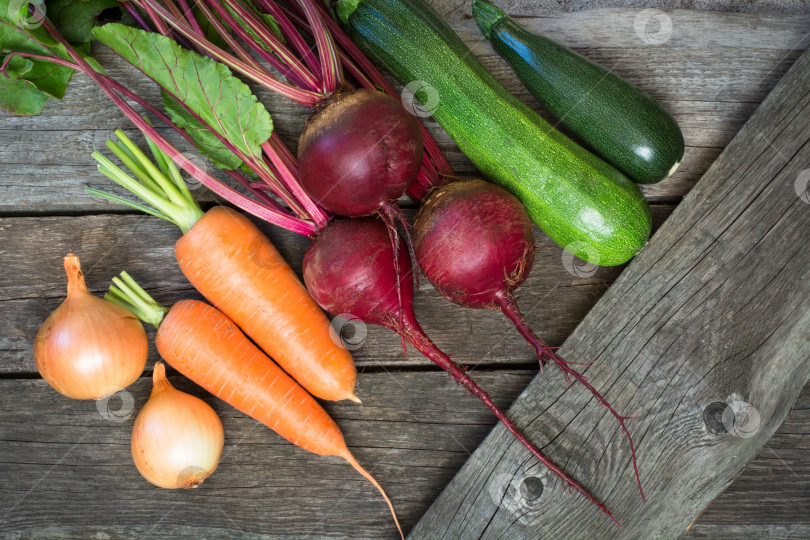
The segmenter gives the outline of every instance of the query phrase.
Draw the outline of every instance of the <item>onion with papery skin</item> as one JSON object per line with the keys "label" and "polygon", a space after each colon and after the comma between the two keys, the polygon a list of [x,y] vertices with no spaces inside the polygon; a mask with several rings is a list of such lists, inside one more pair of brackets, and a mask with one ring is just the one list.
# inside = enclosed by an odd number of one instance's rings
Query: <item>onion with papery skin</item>
{"label": "onion with papery skin", "polygon": [[102,399],[132,384],[142,373],[145,367],[148,353],[148,341],[143,325],[132,313],[113,303],[93,295],[87,289],[81,269],[79,258],[69,253],[64,259],[64,266],[68,277],[67,298],[44,322],[37,333],[34,344],[34,358],[39,372],[45,381],[65,396],[76,399]]}
{"label": "onion with papery skin", "polygon": [[224,445],[224,431],[221,421],[215,411],[201,399],[175,389],[166,378],[164,363],[157,362],[154,369],[152,392],[148,401],[135,420],[132,436],[132,455],[136,466],[143,477],[156,486],[169,489],[182,488],[195,488],[214,472],[219,462]]}

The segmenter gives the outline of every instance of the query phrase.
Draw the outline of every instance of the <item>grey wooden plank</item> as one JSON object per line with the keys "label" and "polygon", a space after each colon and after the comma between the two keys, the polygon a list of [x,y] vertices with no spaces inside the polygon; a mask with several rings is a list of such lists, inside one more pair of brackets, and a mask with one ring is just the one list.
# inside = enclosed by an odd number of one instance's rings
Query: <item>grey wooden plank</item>
{"label": "grey wooden plank", "polygon": [[715,499],[692,526],[686,536],[690,538],[711,538],[719,540],[738,538],[805,538],[810,532],[810,498],[807,493],[810,488],[810,454],[807,450],[810,433],[810,384],[799,396],[791,412],[774,435],[760,451],[758,455],[722,494]]}
{"label": "grey wooden plank", "polygon": [[[633,22],[640,10],[622,9],[542,16],[523,20],[528,26],[572,46],[648,91],[672,112],[683,128],[687,146],[683,165],[672,178],[660,184],[641,188],[652,201],[676,200],[686,194],[794,60],[810,39],[806,32],[810,18],[793,16],[763,16],[701,12],[677,12],[672,39],[657,48],[643,44],[633,29]],[[107,211],[116,205],[85,194],[84,186],[106,186],[110,183],[96,172],[89,155],[94,148],[100,148],[115,129],[130,126],[81,73],[72,81],[67,98],[47,104],[43,116],[20,118],[0,113],[0,185],[0,213],[36,212]],[[453,26],[495,76],[521,99],[535,108],[539,108],[503,60],[496,55],[471,21],[453,21]],[[308,111],[266,91],[256,91],[273,115],[280,134],[293,146]],[[111,74],[154,103],[160,102],[154,86],[100,45],[94,49]],[[476,175],[477,171],[436,123],[428,120],[427,125],[459,175]],[[212,198],[204,189],[198,192],[203,201]]]}
{"label": "grey wooden plank", "polygon": [[737,540],[741,538],[750,538],[774,540],[796,540],[810,537],[810,526],[806,524],[782,524],[777,523],[765,525],[744,525],[734,524],[730,525],[722,524],[718,525],[708,524],[694,527],[700,531],[695,533],[694,538],[705,538],[713,540]]}
{"label": "grey wooden plank", "polygon": [[[375,489],[340,459],[319,457],[291,445],[262,425],[212,397],[170,369],[169,379],[180,389],[202,397],[212,405],[223,420],[227,440],[219,468],[200,488],[190,491],[159,490],[141,478],[132,462],[129,441],[134,417],[146,401],[152,383],[145,377],[126,390],[126,397],[116,397],[98,407],[96,402],[70,400],[57,394],[41,380],[0,380],[0,536],[7,538],[63,538],[67,537],[126,538],[141,536],[152,538],[252,537],[289,538],[336,536],[373,539],[398,537],[387,507]],[[339,424],[355,457],[375,475],[390,495],[405,528],[410,528],[494,423],[489,412],[442,373],[378,373],[361,375],[357,384],[364,406],[327,403],[326,408]],[[529,371],[479,373],[497,402],[506,407],[532,377]]]}
{"label": "grey wooden plank", "polygon": [[[509,9],[508,3],[500,2],[506,11],[516,17],[529,29],[549,35],[571,47],[588,47],[597,42],[601,47],[631,49],[645,46],[649,52],[664,47],[710,50],[714,48],[743,48],[790,49],[807,43],[807,28],[810,17],[808,13],[798,15],[729,13],[718,11],[692,10],[658,10],[658,14],[668,19],[667,24],[671,29],[661,30],[660,25],[661,19],[651,20],[646,19],[651,13],[635,6],[605,9],[592,9],[571,13],[544,13],[533,11],[530,4],[523,9]],[[475,27],[475,22],[463,15],[444,17],[458,28]],[[647,32],[657,36],[652,44],[639,27],[643,21],[648,21]],[[456,5],[464,5],[467,13],[471,13],[471,1]],[[429,1],[434,6],[443,0]],[[480,39],[479,44],[486,43]]]}
{"label": "grey wooden plank", "polygon": [[[776,14],[789,14],[802,15],[808,13],[808,4],[803,0],[759,0],[755,2],[744,0],[633,0],[632,5],[636,8],[655,8],[660,11],[665,10],[669,15],[675,10],[685,9],[699,17],[703,10],[730,12],[731,17],[736,13],[759,13],[766,17]],[[502,0],[497,4],[504,10],[514,16],[523,17],[559,13],[560,11],[573,12],[598,10],[611,11],[624,8],[629,2],[621,0]],[[469,16],[471,12],[471,0],[431,0],[432,5],[441,14],[449,19]]]}
{"label": "grey wooden plank", "polygon": [[[254,538],[314,538],[328,536],[350,538],[396,538],[388,511],[375,492],[347,466],[336,459],[316,457],[290,445],[265,428],[212,397],[170,370],[169,378],[179,388],[209,401],[222,418],[226,432],[226,447],[220,467],[199,489],[188,492],[158,490],[141,479],[130,460],[129,439],[134,416],[147,398],[150,383],[145,377],[127,390],[133,399],[121,413],[124,400],[116,397],[99,410],[95,402],[73,401],[58,395],[41,380],[0,380],[0,519],[0,534],[5,538]],[[352,450],[388,490],[406,531],[411,527],[494,424],[492,416],[440,372],[381,372],[360,374],[358,382],[365,406],[326,404],[341,427]],[[801,505],[806,503],[810,454],[801,451],[810,436],[807,412],[810,408],[809,385],[780,429],[754,461],[693,527],[690,535],[697,538],[774,538],[801,537],[810,525]],[[533,377],[531,371],[474,371],[474,376],[500,406],[507,406]],[[109,411],[117,413],[122,422],[111,421]],[[765,490],[770,497],[758,505]]]}
{"label": "grey wooden plank", "polygon": [[[45,317],[63,300],[66,280],[61,262],[66,252],[75,252],[82,260],[88,285],[94,293],[101,294],[115,275],[126,269],[160,301],[169,304],[183,298],[198,297],[177,267],[172,247],[180,233],[176,227],[150,216],[122,215],[85,216],[0,218],[0,256],[4,261],[0,274],[0,308],[7,316],[0,320],[0,373],[36,373],[31,350],[33,338]],[[518,298],[533,326],[552,343],[560,344],[618,275],[621,267],[601,268],[591,275],[580,277],[567,271],[562,259],[562,250],[536,229],[538,248],[535,265],[527,282],[518,290]],[[502,364],[528,364],[533,362],[531,353],[513,326],[497,312],[459,308],[442,299],[423,278],[416,296],[416,308],[425,328],[441,346],[463,363],[471,365]],[[383,364],[387,366],[426,365],[430,362],[411,349],[404,357],[399,339],[387,330],[372,326],[362,347],[353,353],[360,367]],[[307,244],[306,239],[263,223],[257,222],[298,273]],[[656,228],[670,214],[672,205],[655,205],[654,212]]]}
{"label": "grey wooden plank", "polygon": [[[630,538],[667,538],[683,534],[698,514],[726,487],[776,431],[810,375],[810,205],[805,191],[810,153],[810,53],[805,53],[652,239],[565,342],[568,360],[593,363],[584,372],[619,410],[637,414],[633,426],[647,499],[643,505],[635,489],[627,446],[611,416],[565,391],[565,384],[536,378],[509,411],[531,439],[610,507]],[[582,497],[568,496],[560,480],[548,477],[543,497],[530,505],[497,504],[489,494],[502,493],[503,483],[544,472],[502,428],[495,428],[416,526],[412,538],[465,538],[618,537],[621,531]],[[726,435],[714,435],[703,424],[704,407],[715,402],[746,403],[754,408],[748,430],[736,426]]]}

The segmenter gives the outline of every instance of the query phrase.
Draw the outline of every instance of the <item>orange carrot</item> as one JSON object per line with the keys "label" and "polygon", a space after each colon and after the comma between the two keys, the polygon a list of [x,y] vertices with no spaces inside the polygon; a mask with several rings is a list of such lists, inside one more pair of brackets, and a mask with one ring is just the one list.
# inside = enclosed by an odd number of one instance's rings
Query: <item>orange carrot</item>
{"label": "orange carrot", "polygon": [[120,157],[134,156],[138,164],[136,175],[141,181],[131,177],[99,152],[93,152],[100,171],[154,207],[152,208],[95,190],[88,191],[134,207],[175,223],[185,233],[175,244],[175,252],[181,269],[192,284],[212,303],[229,317],[291,376],[314,396],[327,400],[359,400],[355,395],[356,371],[352,356],[331,328],[327,317],[266,236],[244,215],[227,207],[215,207],[204,214],[193,198],[172,161],[151,144],[159,167],[154,164],[121,132],[117,131],[120,142],[108,141],[108,147]]}
{"label": "orange carrot", "polygon": [[124,272],[120,278],[113,278],[114,284],[105,298],[128,309],[141,319],[158,327],[155,341],[158,352],[176,370],[209,392],[251,417],[261,422],[292,443],[314,454],[342,457],[379,490],[389,507],[399,530],[402,533],[391,502],[380,485],[356,460],[347,447],[339,427],[317,401],[251,342],[230,319],[216,308],[197,300],[184,300],[177,303],[169,310],[159,305]]}
{"label": "orange carrot", "polygon": [[351,354],[333,338],[328,319],[290,267],[265,235],[244,215],[230,208],[219,206],[210,210],[191,227],[175,244],[175,253],[181,269],[194,287],[231,319],[290,375],[316,397],[328,400],[350,399],[359,402],[353,391],[356,379],[356,372]]}

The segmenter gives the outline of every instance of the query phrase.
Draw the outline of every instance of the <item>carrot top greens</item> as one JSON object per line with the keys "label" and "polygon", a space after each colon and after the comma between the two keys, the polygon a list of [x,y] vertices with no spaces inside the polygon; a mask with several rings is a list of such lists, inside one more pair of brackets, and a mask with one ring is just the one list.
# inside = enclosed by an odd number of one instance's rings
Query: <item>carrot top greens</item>
{"label": "carrot top greens", "polygon": [[112,277],[113,284],[109,288],[109,292],[105,294],[104,298],[132,312],[137,318],[158,328],[169,309],[159,304],[126,272],[122,272],[119,277]]}
{"label": "carrot top greens", "polygon": [[151,162],[145,154],[119,129],[115,133],[119,141],[107,140],[107,146],[137,178],[132,177],[98,151],[94,151],[92,156],[98,163],[98,171],[140,198],[151,206],[131,201],[107,192],[91,188],[85,188],[88,192],[118,203],[123,204],[174,223],[185,233],[203,214],[201,208],[193,198],[177,167],[167,155],[150,140],[147,141],[157,164]]}

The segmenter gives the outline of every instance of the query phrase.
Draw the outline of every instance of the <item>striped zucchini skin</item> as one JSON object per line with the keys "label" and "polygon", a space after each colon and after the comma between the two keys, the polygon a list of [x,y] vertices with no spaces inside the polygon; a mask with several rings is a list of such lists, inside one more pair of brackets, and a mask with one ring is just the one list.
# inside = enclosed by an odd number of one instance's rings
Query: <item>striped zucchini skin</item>
{"label": "striped zucchini skin", "polygon": [[[486,70],[458,37],[429,6],[418,0],[339,0],[338,13],[353,40],[373,59],[402,83],[421,81],[430,85],[438,96],[438,104],[431,114],[486,177],[515,194],[524,204],[533,220],[558,244],[591,263],[606,266],[622,264],[630,259],[645,245],[651,231],[651,219],[649,206],[637,187],[620,172],[562,135],[499,84]],[[425,103],[425,94],[416,96]]]}
{"label": "striped zucchini skin", "polygon": [[511,66],[532,95],[564,126],[592,150],[637,182],[646,184],[660,182],[676,170],[684,154],[684,139],[678,124],[652,97],[612,72],[549,38],[530,32],[486,0],[473,0],[473,14],[484,36],[491,41],[492,46]]}

